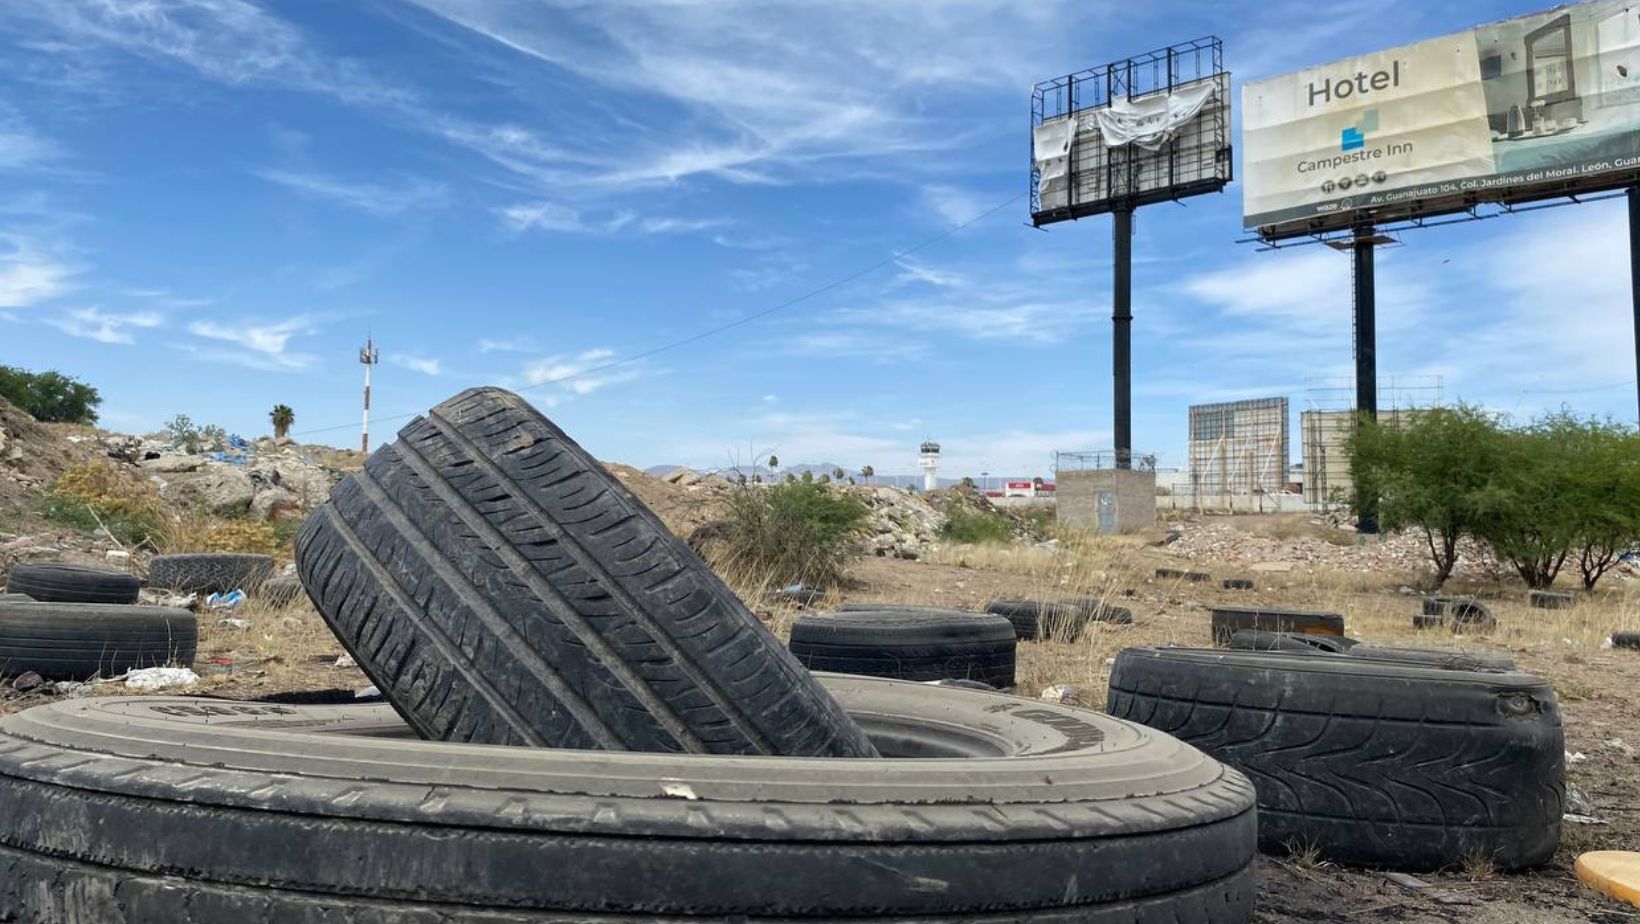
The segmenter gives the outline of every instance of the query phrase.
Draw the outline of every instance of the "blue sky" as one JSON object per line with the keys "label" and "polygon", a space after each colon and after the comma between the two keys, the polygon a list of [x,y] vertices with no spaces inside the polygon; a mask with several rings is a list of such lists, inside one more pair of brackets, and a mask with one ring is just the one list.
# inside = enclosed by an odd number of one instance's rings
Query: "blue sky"
{"label": "blue sky", "polygon": [[[752,453],[908,472],[925,435],[944,443],[948,473],[1047,473],[1051,450],[1110,446],[1109,219],[1027,228],[1028,90],[1037,81],[1202,34],[1220,34],[1237,83],[1534,10],[1535,2],[1119,3],[977,0],[757,3],[746,0],[358,0],[6,0],[0,21],[0,363],[63,370],[100,387],[107,427],[147,431],[177,413],[259,434],[275,401],[293,405],[305,441],[356,444],[361,371],[355,353],[369,330],[383,352],[374,395],[379,440],[414,413],[471,384],[501,384],[523,392],[602,459],[721,466]],[[1613,201],[1410,233],[1379,257],[1380,374],[1443,375],[1446,394],[1526,416],[1557,406],[1633,419],[1634,371],[1624,204]],[[1241,243],[1239,186],[1224,194],[1141,211],[1135,248],[1135,447],[1182,463],[1187,404],[1285,393],[1302,409],[1308,379],[1351,374],[1348,257],[1316,246],[1265,254]],[[745,319],[726,331],[618,366],[610,363]],[[988,216],[907,256],[895,255],[987,212]],[[750,316],[823,288],[827,291],[759,319]]]}

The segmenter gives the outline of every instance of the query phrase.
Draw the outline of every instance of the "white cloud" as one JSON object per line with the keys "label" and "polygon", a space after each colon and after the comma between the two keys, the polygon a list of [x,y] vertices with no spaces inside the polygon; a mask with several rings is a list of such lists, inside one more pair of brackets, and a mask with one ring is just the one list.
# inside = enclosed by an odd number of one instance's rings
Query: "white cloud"
{"label": "white cloud", "polygon": [[952,287],[960,285],[965,281],[964,277],[957,273],[932,267],[908,257],[903,257],[895,262],[903,272],[899,278],[903,281],[923,283],[937,287]]}
{"label": "white cloud", "polygon": [[520,338],[512,340],[503,340],[487,338],[483,338],[478,341],[477,348],[480,353],[503,352],[533,352],[536,348],[532,340],[528,338]]}
{"label": "white cloud", "polygon": [[530,363],[524,368],[523,379],[526,385],[534,387],[550,384],[561,384],[606,364],[615,357],[614,351],[606,348],[594,348],[572,355],[557,355]]}
{"label": "white cloud", "polygon": [[407,176],[395,185],[345,181],[318,173],[277,169],[257,171],[257,176],[307,196],[332,201],[343,206],[381,216],[396,215],[410,210],[440,206],[448,199],[446,186],[420,178]]}
{"label": "white cloud", "polygon": [[581,232],[591,230],[582,220],[577,211],[559,203],[539,201],[528,203],[520,203],[498,209],[497,213],[509,230],[516,232],[535,230],[554,232]]}
{"label": "white cloud", "polygon": [[987,201],[968,191],[957,187],[941,184],[932,184],[922,187],[920,197],[921,206],[935,215],[942,225],[955,226],[966,224],[996,205],[996,202]]}
{"label": "white cloud", "polygon": [[443,374],[442,362],[438,359],[409,354],[388,353],[387,360],[392,364],[429,376],[439,376]]}
{"label": "white cloud", "polygon": [[0,309],[21,309],[55,298],[73,289],[78,268],[50,254],[41,243],[24,234],[0,232],[0,242],[6,249],[0,252]]}
{"label": "white cloud", "polygon": [[0,102],[0,170],[15,170],[42,166],[58,159],[62,156],[61,148],[52,140],[36,133],[13,109]]}
{"label": "white cloud", "polygon": [[314,323],[308,315],[300,315],[272,323],[248,319],[226,322],[203,320],[192,322],[186,329],[195,336],[228,344],[231,348],[189,345],[189,349],[206,358],[264,369],[283,370],[299,370],[311,366],[318,358],[312,354],[291,352],[289,347],[292,337],[312,332]]}
{"label": "white cloud", "polygon": [[49,318],[45,322],[72,336],[110,344],[134,344],[133,329],[146,329],[158,327],[163,323],[163,317],[155,312],[132,312],[128,313],[104,312],[95,307],[83,307],[70,310],[60,316]]}

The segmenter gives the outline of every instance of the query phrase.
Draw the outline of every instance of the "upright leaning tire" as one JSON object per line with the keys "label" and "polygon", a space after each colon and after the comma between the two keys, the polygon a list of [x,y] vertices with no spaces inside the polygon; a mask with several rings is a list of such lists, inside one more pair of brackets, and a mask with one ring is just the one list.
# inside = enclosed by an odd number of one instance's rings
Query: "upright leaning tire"
{"label": "upright leaning tire", "polygon": [[874,755],[869,740],[822,688],[683,542],[590,455],[519,397],[497,388],[466,390],[413,421],[333,491],[330,501],[309,517],[295,540],[299,575],[320,613],[377,687],[421,736],[458,741],[571,748],[857,757]]}
{"label": "upright leaning tire", "polygon": [[1014,686],[1016,637],[1013,623],[1003,616],[927,608],[804,614],[793,623],[789,648],[801,663],[812,670],[919,681],[974,680],[999,688]]}
{"label": "upright leaning tire", "polygon": [[875,739],[885,759],[746,758],[473,746],[387,738],[406,729],[385,706],[291,706],[158,697],[66,700],[0,719],[0,920],[32,924],[206,921],[510,924],[850,921],[980,924],[1245,924],[1252,919],[1255,830],[1252,786],[1240,775],[1166,735],[1091,712],[985,693],[861,678],[825,678],[824,683]]}
{"label": "upright leaning tire", "polygon": [[0,602],[0,676],[33,671],[50,680],[83,680],[96,676],[115,676],[129,670],[174,664],[191,665],[196,654],[197,618],[189,611],[174,608],[104,604],[81,604]]}
{"label": "upright leaning tire", "polygon": [[260,598],[271,607],[279,608],[286,606],[305,594],[299,577],[292,575],[272,578],[263,584],[260,591]]}
{"label": "upright leaning tire", "polygon": [[188,593],[227,593],[237,589],[253,594],[274,571],[275,561],[268,555],[233,553],[194,553],[157,556],[150,561],[149,586]]}
{"label": "upright leaning tire", "polygon": [[124,604],[136,603],[141,584],[136,577],[128,573],[79,565],[58,563],[15,564],[7,574],[6,593],[25,595],[39,602]]}
{"label": "upright leaning tire", "polygon": [[1275,852],[1314,847],[1327,859],[1352,864],[1415,870],[1438,869],[1482,855],[1504,870],[1532,866],[1549,860],[1558,845],[1563,802],[1563,738],[1556,698],[1543,680],[1523,673],[1453,671],[1412,664],[1333,656],[1184,649],[1130,648],[1118,654],[1110,679],[1109,712],[1171,734],[1246,772],[1258,788],[1260,845]]}

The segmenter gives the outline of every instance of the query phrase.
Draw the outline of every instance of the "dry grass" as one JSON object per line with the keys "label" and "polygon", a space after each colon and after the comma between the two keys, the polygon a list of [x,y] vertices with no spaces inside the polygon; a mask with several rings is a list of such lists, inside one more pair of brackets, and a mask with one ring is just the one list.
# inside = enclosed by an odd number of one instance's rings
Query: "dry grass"
{"label": "dry grass", "polygon": [[165,516],[156,536],[156,546],[166,554],[220,552],[233,552],[271,555],[282,562],[290,560],[290,535],[276,524],[242,518],[230,519],[215,517],[197,510],[189,510]]}
{"label": "dry grass", "polygon": [[[345,650],[305,597],[300,596],[285,607],[272,607],[254,598],[232,611],[202,612],[199,621],[199,646],[195,669],[202,677],[200,689],[217,695],[242,698],[255,698],[278,692],[326,688],[355,689],[370,683],[357,668],[335,668],[337,659]],[[236,629],[219,624],[228,617],[249,621],[250,629]]]}

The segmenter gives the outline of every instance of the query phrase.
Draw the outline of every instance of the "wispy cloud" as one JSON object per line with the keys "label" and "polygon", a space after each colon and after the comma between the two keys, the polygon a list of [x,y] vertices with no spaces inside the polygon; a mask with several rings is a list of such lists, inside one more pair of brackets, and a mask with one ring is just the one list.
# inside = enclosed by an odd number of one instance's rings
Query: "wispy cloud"
{"label": "wispy cloud", "polygon": [[424,375],[436,377],[443,374],[442,361],[436,358],[432,358],[411,354],[388,353],[387,359],[390,363]]}
{"label": "wispy cloud", "polygon": [[44,166],[56,161],[62,156],[62,149],[56,142],[36,132],[14,109],[0,102],[0,170],[16,170]]}
{"label": "wispy cloud", "polygon": [[187,325],[188,332],[198,337],[227,344],[227,347],[209,347],[196,345],[193,351],[206,358],[263,369],[293,371],[310,367],[318,358],[312,354],[289,350],[291,338],[314,331],[314,320],[306,315],[298,315],[281,321],[268,322],[252,319],[229,321],[198,320]]}
{"label": "wispy cloud", "polygon": [[665,235],[695,233],[722,228],[731,224],[730,220],[718,218],[689,218],[670,216],[656,216],[640,217],[630,211],[619,211],[599,217],[585,215],[582,211],[559,202],[543,200],[517,203],[494,210],[507,230],[517,233],[532,231],[596,234],[637,233],[652,235]]}
{"label": "wispy cloud", "polygon": [[46,323],[72,336],[110,344],[131,344],[135,342],[134,331],[159,327],[163,324],[163,316],[156,312],[105,312],[95,307],[83,307],[70,310],[58,316],[46,319]]}
{"label": "wispy cloud", "polygon": [[530,338],[520,338],[509,340],[483,338],[478,341],[476,349],[481,353],[504,352],[533,352],[537,349]]}
{"label": "wispy cloud", "polygon": [[945,184],[932,184],[921,187],[919,199],[920,207],[932,213],[945,227],[966,224],[996,205],[994,201],[987,201],[971,191]]}
{"label": "wispy cloud", "polygon": [[50,248],[29,235],[15,232],[0,232],[0,284],[0,309],[20,309],[53,299],[72,290],[79,268],[53,254]]}
{"label": "wispy cloud", "polygon": [[391,185],[358,181],[348,181],[315,172],[280,169],[256,171],[261,178],[293,190],[305,196],[331,201],[345,207],[381,216],[397,215],[407,211],[440,206],[448,200],[448,190],[444,185],[413,176],[402,176],[397,183]]}
{"label": "wispy cloud", "polygon": [[902,271],[900,281],[923,283],[938,287],[952,287],[960,285],[965,281],[963,276],[953,271],[944,270],[923,264],[908,257],[903,257],[895,262]]}
{"label": "wispy cloud", "polygon": [[556,406],[564,397],[589,395],[606,387],[635,380],[648,374],[648,369],[641,363],[612,365],[618,354],[607,348],[592,348],[578,353],[549,356],[526,364],[520,376],[521,384],[537,399],[550,406]]}

